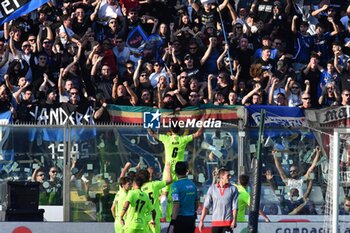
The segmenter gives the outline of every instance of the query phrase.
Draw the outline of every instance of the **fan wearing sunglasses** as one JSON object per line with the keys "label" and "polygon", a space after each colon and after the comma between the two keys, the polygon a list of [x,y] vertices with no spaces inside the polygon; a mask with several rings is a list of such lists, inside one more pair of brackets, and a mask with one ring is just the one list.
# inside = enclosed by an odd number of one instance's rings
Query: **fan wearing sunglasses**
{"label": "fan wearing sunglasses", "polygon": [[273,158],[275,163],[275,165],[282,180],[285,184],[290,189],[294,188],[298,190],[299,196],[299,197],[303,197],[304,194],[303,187],[304,182],[307,181],[311,180],[311,174],[315,168],[318,161],[321,155],[321,150],[319,146],[316,146],[315,151],[314,149],[315,156],[312,163],[309,167],[307,171],[304,175],[300,174],[298,167],[294,165],[290,166],[289,171],[289,175],[286,175],[278,158],[280,154],[277,150],[272,151]]}

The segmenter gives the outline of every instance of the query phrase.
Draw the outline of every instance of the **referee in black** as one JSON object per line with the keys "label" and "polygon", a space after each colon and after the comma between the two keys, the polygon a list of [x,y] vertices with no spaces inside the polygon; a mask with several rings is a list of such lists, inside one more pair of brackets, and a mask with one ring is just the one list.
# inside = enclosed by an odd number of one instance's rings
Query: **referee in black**
{"label": "referee in black", "polygon": [[195,184],[191,180],[187,178],[188,168],[186,162],[177,162],[175,168],[176,175],[178,176],[178,181],[174,182],[172,188],[173,209],[172,214],[172,219],[168,229],[168,233],[194,233],[195,229],[196,211],[198,207],[198,197],[197,188]]}

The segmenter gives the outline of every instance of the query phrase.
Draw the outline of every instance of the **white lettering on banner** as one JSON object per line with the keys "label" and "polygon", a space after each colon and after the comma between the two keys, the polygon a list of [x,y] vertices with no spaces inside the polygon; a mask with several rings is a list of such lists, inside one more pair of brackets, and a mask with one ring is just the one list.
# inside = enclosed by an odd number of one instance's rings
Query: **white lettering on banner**
{"label": "white lettering on banner", "polygon": [[[1,6],[6,15],[8,15],[15,11],[19,8],[20,8],[20,5],[17,0],[11,0],[13,1],[8,0],[4,0],[1,2]],[[4,18],[3,17],[2,13],[0,18]]]}
{"label": "white lettering on banner", "polygon": [[[290,117],[272,116],[265,116],[265,124],[275,124],[279,126],[302,127],[305,123],[305,118],[303,117]],[[261,121],[261,117],[260,113],[254,113],[251,115],[257,125],[259,125]]]}
{"label": "white lettering on banner", "polygon": [[184,121],[184,120],[173,121],[169,118],[168,120],[164,119],[162,120],[162,124],[164,128],[170,128],[171,126],[175,127],[186,128],[192,128],[196,127],[199,128],[203,127],[208,128],[221,128],[222,122],[219,120],[215,120],[217,119],[210,118],[204,121],[193,119],[189,119],[189,118]]}
{"label": "white lettering on banner", "polygon": [[44,108],[40,109],[37,105],[32,113],[32,111],[31,110],[30,114],[35,120],[37,124],[44,125],[63,125],[68,121],[73,125],[80,125],[85,124],[94,125],[95,123],[93,119],[94,109],[90,106],[88,107],[85,113],[73,112],[69,115],[61,108],[49,108],[51,109]]}

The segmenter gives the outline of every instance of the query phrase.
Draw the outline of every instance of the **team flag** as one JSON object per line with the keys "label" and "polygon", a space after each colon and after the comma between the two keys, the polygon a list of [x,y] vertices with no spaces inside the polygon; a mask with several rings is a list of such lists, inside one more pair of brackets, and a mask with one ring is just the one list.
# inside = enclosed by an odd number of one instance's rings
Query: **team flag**
{"label": "team flag", "polygon": [[28,13],[29,13],[34,10],[35,10],[44,4],[48,2],[48,0],[2,0],[0,6],[0,25],[10,21]]}

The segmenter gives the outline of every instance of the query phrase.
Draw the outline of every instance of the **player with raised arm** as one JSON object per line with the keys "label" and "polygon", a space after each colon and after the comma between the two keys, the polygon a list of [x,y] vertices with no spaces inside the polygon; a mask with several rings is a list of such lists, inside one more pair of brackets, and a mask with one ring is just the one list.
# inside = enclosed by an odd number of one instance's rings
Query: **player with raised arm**
{"label": "player with raised arm", "polygon": [[[147,194],[150,199],[151,203],[154,207],[156,212],[155,225],[156,226],[150,225],[149,226],[150,232],[155,233],[160,233],[161,231],[160,224],[161,212],[160,214],[159,198],[161,194],[161,190],[172,182],[172,177],[170,174],[170,165],[168,162],[165,167],[165,170],[167,175],[166,180],[158,181],[152,181],[150,178],[150,174],[148,170],[144,169],[139,172],[139,176],[143,179],[144,184],[142,185],[141,190]],[[148,214],[149,220],[151,220],[151,216],[152,215]]]}
{"label": "player with raised arm", "polygon": [[116,194],[111,209],[112,214],[114,218],[115,219],[114,224],[115,233],[121,233],[122,231],[122,226],[119,218],[127,196],[128,192],[131,188],[132,181],[131,181],[130,177],[127,177],[126,174],[128,170],[131,166],[131,162],[127,162],[124,167],[120,175],[119,180],[119,184],[120,188]]}
{"label": "player with raised arm", "polygon": [[[201,136],[203,132],[203,127],[199,128],[194,134],[188,135],[183,136],[179,135],[180,131],[180,127],[177,123],[177,121],[172,120],[171,125],[170,131],[171,135],[162,134],[158,135],[150,129],[148,129],[149,134],[156,139],[160,141],[164,144],[165,152],[165,163],[170,163],[171,167],[170,172],[171,172],[172,180],[176,182],[177,178],[175,171],[175,166],[177,162],[181,162],[185,161],[185,150],[188,143]],[[162,216],[163,220],[167,215],[167,196],[170,190],[169,185],[163,189],[163,193],[161,197]],[[166,170],[164,170],[163,175],[163,180],[167,178]],[[203,116],[201,120],[203,121],[205,116]]]}
{"label": "player with raised arm", "polygon": [[[145,192],[141,191],[141,188],[143,184],[143,180],[140,176],[136,175],[133,182],[133,190],[129,191],[120,216],[120,222],[123,227],[124,233],[141,233],[148,232],[148,219],[146,214],[150,212],[152,213],[152,219],[150,224],[155,225],[155,221],[156,213],[152,204],[148,196]],[[126,218],[124,221],[124,217],[127,212]]]}

